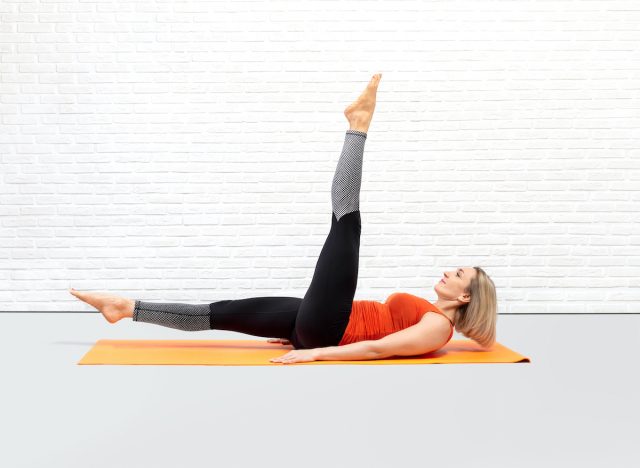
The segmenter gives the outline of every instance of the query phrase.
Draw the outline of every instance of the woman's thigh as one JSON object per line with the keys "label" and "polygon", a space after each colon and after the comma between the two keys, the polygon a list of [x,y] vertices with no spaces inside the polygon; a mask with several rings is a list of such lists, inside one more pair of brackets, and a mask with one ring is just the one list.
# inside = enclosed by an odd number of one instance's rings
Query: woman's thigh
{"label": "woman's thigh", "polygon": [[258,336],[284,338],[289,339],[294,330],[297,315],[302,299],[295,297],[272,296],[274,297],[257,297],[217,301],[209,304],[210,312],[211,329],[233,331]]}
{"label": "woman's thigh", "polygon": [[338,222],[333,212],[330,231],[319,255],[311,283],[300,305],[294,331],[295,339],[305,348],[332,346],[338,345],[348,324],[358,279],[361,221],[360,210],[345,214]]}

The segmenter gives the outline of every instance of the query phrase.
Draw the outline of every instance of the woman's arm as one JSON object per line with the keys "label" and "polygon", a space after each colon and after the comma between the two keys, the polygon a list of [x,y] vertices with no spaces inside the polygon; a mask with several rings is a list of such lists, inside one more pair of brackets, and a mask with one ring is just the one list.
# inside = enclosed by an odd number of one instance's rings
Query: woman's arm
{"label": "woman's arm", "polygon": [[362,360],[379,359],[379,354],[372,346],[373,341],[367,340],[339,346],[332,346],[320,348],[316,348],[316,360]]}
{"label": "woman's arm", "polygon": [[412,356],[425,354],[441,348],[446,344],[448,335],[450,332],[449,323],[436,314],[424,314],[419,322],[411,326],[376,340],[367,340],[340,346],[336,346],[321,348],[316,348],[317,355],[316,360],[358,360],[383,359],[394,356]]}
{"label": "woman's arm", "polygon": [[362,360],[383,359],[393,356],[409,356],[425,354],[438,349],[445,345],[450,330],[448,321],[436,314],[425,314],[419,322],[411,326],[376,340],[365,340],[340,346],[293,350],[283,356],[271,359],[271,362],[293,363],[320,360]]}
{"label": "woman's arm", "polygon": [[371,347],[372,341],[363,341],[340,346],[332,346],[320,348],[300,349],[294,349],[282,356],[270,359],[270,362],[287,364],[299,362],[303,362],[325,360],[356,360],[377,359],[380,353]]}

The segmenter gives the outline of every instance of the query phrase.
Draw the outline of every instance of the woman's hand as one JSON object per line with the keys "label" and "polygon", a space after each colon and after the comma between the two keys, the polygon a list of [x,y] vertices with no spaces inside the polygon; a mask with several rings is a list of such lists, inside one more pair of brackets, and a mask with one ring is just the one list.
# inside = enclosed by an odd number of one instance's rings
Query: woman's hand
{"label": "woman's hand", "polygon": [[293,350],[282,356],[275,358],[270,359],[270,361],[275,363],[280,362],[284,364],[288,364],[298,362],[308,362],[317,360],[317,356],[318,348],[312,349],[303,349]]}
{"label": "woman's hand", "polygon": [[291,343],[289,340],[280,338],[271,338],[267,340],[267,342],[272,343],[280,343],[286,345],[292,344]]}

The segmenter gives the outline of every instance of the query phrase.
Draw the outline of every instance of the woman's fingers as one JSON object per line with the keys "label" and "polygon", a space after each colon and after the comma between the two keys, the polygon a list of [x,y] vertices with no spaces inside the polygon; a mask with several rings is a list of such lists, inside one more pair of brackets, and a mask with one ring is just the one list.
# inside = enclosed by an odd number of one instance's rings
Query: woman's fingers
{"label": "woman's fingers", "polygon": [[292,357],[292,356],[291,352],[288,353],[272,359],[274,361],[280,362],[285,361]]}
{"label": "woman's fingers", "polygon": [[275,338],[271,338],[267,340],[268,342],[273,343],[290,344],[290,341],[286,339]]}

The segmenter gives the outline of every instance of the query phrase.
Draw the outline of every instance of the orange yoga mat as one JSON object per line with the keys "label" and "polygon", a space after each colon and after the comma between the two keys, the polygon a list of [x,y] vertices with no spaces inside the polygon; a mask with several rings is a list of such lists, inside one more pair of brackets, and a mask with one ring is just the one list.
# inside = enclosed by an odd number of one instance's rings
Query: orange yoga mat
{"label": "orange yoga mat", "polygon": [[337,364],[366,365],[411,364],[507,363],[530,362],[529,358],[525,357],[498,343],[489,351],[482,351],[480,347],[471,340],[452,340],[439,350],[423,355],[408,357],[395,357],[377,360],[354,360],[301,362],[286,364],[269,362],[271,358],[282,356],[294,348],[293,346],[267,342],[263,340],[116,340],[100,339],[77,364],[82,365],[108,364],[113,365],[206,365],[241,366],[281,366]]}

